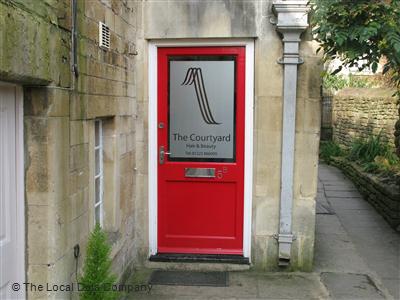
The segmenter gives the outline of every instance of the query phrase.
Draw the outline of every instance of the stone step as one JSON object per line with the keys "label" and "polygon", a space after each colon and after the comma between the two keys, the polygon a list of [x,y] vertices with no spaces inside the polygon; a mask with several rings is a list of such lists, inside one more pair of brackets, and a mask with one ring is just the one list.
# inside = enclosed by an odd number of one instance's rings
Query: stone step
{"label": "stone step", "polygon": [[250,269],[250,264],[241,264],[219,263],[205,263],[203,262],[193,263],[169,262],[162,262],[146,261],[145,267],[150,269],[171,270],[177,270],[200,271],[245,271]]}

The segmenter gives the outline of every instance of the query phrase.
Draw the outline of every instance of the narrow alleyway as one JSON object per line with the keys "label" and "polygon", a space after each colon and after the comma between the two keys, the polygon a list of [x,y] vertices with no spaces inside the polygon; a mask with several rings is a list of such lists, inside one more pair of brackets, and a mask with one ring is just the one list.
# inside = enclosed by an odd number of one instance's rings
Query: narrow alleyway
{"label": "narrow alleyway", "polygon": [[[369,203],[364,200],[355,187],[337,168],[321,164],[319,168],[319,179],[316,226],[316,238],[315,271],[323,274],[322,279],[334,296],[340,296],[347,291],[341,281],[350,283],[358,276],[348,274],[367,274],[375,282],[383,285],[396,300],[400,298],[399,291],[400,287],[399,256],[400,235],[394,231]],[[328,272],[343,273],[346,275],[340,278]],[[332,280],[336,281],[337,287]]]}
{"label": "narrow alleyway", "polygon": [[[400,235],[390,228],[380,215],[363,199],[354,186],[339,170],[333,167],[321,164],[319,168],[316,226],[315,263],[313,273],[258,273],[250,271],[238,272],[229,272],[230,283],[228,287],[159,286],[153,286],[150,293],[144,292],[135,292],[131,294],[129,299],[372,299],[399,299],[399,249]],[[144,270],[137,273],[132,284],[143,284],[147,282],[151,270]]]}

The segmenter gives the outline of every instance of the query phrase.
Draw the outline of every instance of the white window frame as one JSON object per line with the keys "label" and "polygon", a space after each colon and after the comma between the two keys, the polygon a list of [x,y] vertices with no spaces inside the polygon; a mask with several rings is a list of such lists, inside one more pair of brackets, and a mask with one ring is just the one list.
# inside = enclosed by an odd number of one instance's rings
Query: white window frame
{"label": "white window frame", "polygon": [[254,39],[197,39],[193,40],[154,40],[149,42],[148,53],[148,89],[149,99],[148,110],[149,114],[148,131],[149,144],[148,155],[148,188],[149,210],[149,255],[153,255],[157,253],[157,197],[158,193],[157,188],[158,181],[157,178],[158,160],[157,153],[158,153],[157,144],[157,49],[161,47],[231,46],[244,46],[246,50],[245,75],[245,140],[244,185],[244,207],[243,230],[243,256],[248,258],[251,263],[251,235],[252,213],[253,165],[253,126],[254,104]]}
{"label": "white window frame", "polygon": [[[96,119],[94,126],[94,136],[95,134],[94,143],[94,204],[94,224],[96,225],[97,220],[96,219],[96,210],[99,206],[99,225],[103,228],[104,220],[104,201],[103,197],[104,193],[104,186],[103,182],[104,178],[103,152],[104,151],[103,146],[103,121],[100,119]],[[98,178],[100,182],[99,187],[100,191],[98,192],[96,189],[96,181]],[[99,151],[98,161],[97,162],[96,155],[96,151]],[[98,136],[98,145],[96,145],[96,136]],[[96,132],[97,127],[99,132]],[[96,199],[98,194],[99,199]],[[98,168],[99,172],[96,174]],[[98,123],[98,128],[96,125]]]}

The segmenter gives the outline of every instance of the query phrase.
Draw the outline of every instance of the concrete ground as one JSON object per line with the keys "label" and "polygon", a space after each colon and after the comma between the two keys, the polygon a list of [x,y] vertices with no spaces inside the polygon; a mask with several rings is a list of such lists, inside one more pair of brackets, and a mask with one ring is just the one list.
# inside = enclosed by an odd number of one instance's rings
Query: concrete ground
{"label": "concrete ground", "polygon": [[[310,273],[258,273],[251,271],[243,271],[229,272],[229,287],[160,286],[153,285],[150,292],[144,288],[128,295],[126,299],[308,299],[400,299],[399,254],[400,235],[390,228],[380,215],[363,199],[354,186],[339,170],[333,167],[321,164],[319,170],[319,179],[317,203],[315,259],[314,271]],[[136,273],[131,282],[135,286],[147,283],[151,270],[147,269]]]}

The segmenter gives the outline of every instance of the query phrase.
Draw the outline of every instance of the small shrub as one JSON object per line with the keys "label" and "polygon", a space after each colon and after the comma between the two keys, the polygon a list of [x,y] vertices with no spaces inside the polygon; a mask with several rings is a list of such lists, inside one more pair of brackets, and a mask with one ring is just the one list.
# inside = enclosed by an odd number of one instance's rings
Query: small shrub
{"label": "small shrub", "polygon": [[329,73],[325,73],[323,76],[323,87],[328,90],[332,90],[337,91],[347,87],[347,81],[343,76],[337,75],[332,75]]}
{"label": "small shrub", "polygon": [[80,299],[89,300],[112,300],[117,298],[119,294],[110,288],[116,283],[116,276],[111,271],[111,265],[112,263],[109,257],[111,250],[109,243],[108,245],[106,235],[97,223],[89,238],[87,248],[87,252],[83,270],[83,276],[79,279],[80,293]]}
{"label": "small shrub", "polygon": [[327,141],[329,142],[321,142],[320,149],[320,158],[324,160],[324,161],[328,163],[330,162],[332,157],[336,157],[341,156],[345,153],[344,152],[340,146],[336,143],[332,141]]}
{"label": "small shrub", "polygon": [[370,88],[378,86],[369,78],[364,76],[355,76],[351,74],[350,73],[348,80],[348,87],[359,88]]}
{"label": "small shrub", "polygon": [[386,176],[390,176],[399,172],[400,170],[400,162],[399,158],[395,154],[394,150],[386,143],[381,140],[381,133],[377,136],[370,136],[367,140],[363,139],[358,139],[353,142],[349,152],[348,159],[350,160],[359,162],[366,172],[374,173],[378,173]]}
{"label": "small shrub", "polygon": [[370,88],[380,86],[379,82],[372,78],[367,77],[363,76],[357,76],[350,74],[349,76],[337,75],[333,75],[329,73],[325,73],[323,76],[323,87],[328,90],[338,91],[347,88]]}
{"label": "small shrub", "polygon": [[383,142],[381,138],[381,134],[375,136],[370,136],[367,140],[363,139],[358,139],[353,142],[349,154],[349,160],[355,160],[359,161],[363,163],[367,163],[374,162],[376,157],[380,156],[384,158],[391,164],[398,162],[398,159],[395,154],[393,150],[387,143]]}

